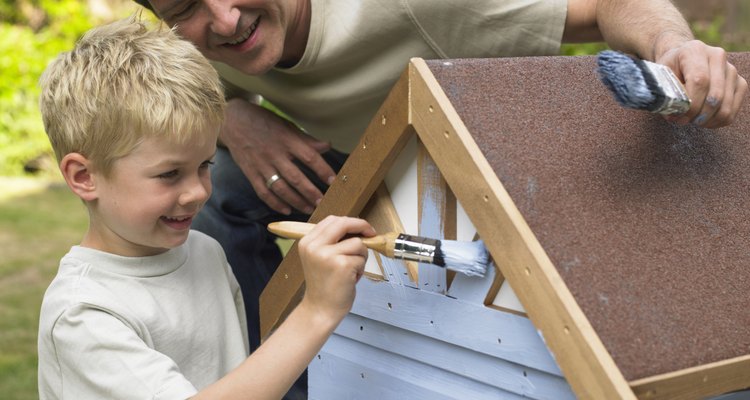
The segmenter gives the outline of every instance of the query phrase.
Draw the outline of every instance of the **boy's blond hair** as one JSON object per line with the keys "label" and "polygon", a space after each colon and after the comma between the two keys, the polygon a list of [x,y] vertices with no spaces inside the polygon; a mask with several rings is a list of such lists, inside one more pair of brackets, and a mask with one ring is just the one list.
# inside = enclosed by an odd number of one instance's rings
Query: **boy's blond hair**
{"label": "boy's blond hair", "polygon": [[41,92],[40,107],[45,127],[58,161],[71,152],[80,153],[92,161],[93,168],[106,175],[110,172],[114,161],[128,154],[146,137],[165,137],[180,143],[196,140],[215,140],[222,121],[225,102],[222,88],[217,73],[200,52],[190,43],[181,39],[171,30],[162,27],[155,29],[149,28],[137,15],[90,30],[80,39],[73,50],[59,55],[47,68],[40,79]]}

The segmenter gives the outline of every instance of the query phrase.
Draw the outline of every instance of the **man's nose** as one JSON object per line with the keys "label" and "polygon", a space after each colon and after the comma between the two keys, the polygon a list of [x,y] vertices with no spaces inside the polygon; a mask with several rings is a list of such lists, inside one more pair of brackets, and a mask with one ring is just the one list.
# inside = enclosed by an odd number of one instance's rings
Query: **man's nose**
{"label": "man's nose", "polygon": [[224,37],[231,38],[237,34],[240,17],[240,10],[228,1],[218,0],[205,0],[205,5],[209,12],[211,20],[210,27],[213,32]]}

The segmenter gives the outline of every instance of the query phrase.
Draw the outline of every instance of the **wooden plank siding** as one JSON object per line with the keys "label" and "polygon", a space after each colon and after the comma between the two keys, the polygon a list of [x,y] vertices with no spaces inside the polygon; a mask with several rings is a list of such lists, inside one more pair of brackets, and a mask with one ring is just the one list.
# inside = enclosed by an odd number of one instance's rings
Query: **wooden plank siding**
{"label": "wooden plank siding", "polygon": [[[358,398],[432,398],[433,391],[451,399],[496,399],[500,398],[571,399],[575,397],[537,331],[527,318],[499,311],[428,291],[405,287],[385,282],[363,281],[358,287],[358,298],[353,309],[309,368],[311,399],[353,398],[347,395],[335,396],[329,391],[354,390]],[[402,392],[400,396],[390,396],[396,389]],[[347,386],[343,388],[330,389],[332,386]],[[345,379],[346,385],[335,384]]]}

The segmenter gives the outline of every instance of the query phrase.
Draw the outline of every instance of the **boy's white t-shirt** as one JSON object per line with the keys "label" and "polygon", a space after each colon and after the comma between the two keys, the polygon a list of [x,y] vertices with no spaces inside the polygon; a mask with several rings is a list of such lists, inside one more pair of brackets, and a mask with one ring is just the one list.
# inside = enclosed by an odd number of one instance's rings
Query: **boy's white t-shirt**
{"label": "boy's white t-shirt", "polygon": [[[428,59],[558,55],[567,12],[567,0],[361,0],[311,0],[311,28],[304,55],[297,65],[287,69],[276,68],[261,76],[250,76],[219,62],[213,63],[230,90],[235,89],[261,95],[286,113],[312,136],[331,143],[338,151],[351,152],[371,120],[412,57]],[[514,71],[498,71],[498,74],[509,73]]]}
{"label": "boy's white t-shirt", "polygon": [[218,380],[245,360],[249,351],[243,302],[240,290],[222,250],[216,241],[197,231],[192,230],[186,243],[157,256],[147,257],[124,257],[76,246],[61,260],[59,271],[45,294],[41,311],[39,335],[39,394],[41,399],[181,399],[190,397],[202,388]]}

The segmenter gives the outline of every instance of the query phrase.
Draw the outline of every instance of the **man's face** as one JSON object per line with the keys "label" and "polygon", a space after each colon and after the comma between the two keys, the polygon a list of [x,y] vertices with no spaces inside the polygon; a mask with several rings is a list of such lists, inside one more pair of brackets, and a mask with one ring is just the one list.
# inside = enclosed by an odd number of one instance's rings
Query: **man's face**
{"label": "man's face", "polygon": [[288,54],[285,48],[297,47],[292,41],[297,40],[297,36],[289,33],[296,31],[299,18],[297,15],[299,2],[295,0],[151,0],[150,2],[157,15],[170,26],[176,27],[177,32],[186,39],[194,43],[207,58],[224,63],[247,74],[256,75],[263,74],[279,63],[297,62],[293,58],[301,55]]}

